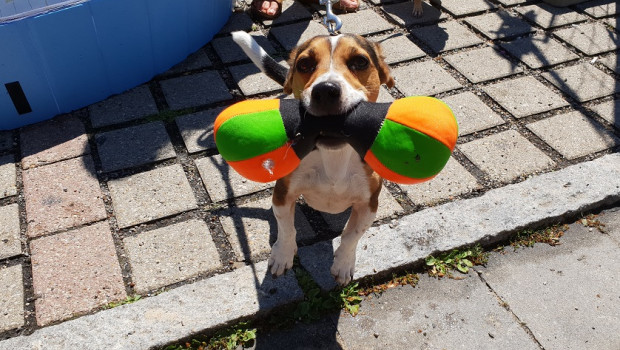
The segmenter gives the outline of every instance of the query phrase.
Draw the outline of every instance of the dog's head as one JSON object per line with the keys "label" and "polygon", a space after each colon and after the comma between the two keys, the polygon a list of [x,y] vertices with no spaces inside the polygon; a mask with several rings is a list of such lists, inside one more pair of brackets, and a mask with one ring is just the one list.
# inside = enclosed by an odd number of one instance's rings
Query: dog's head
{"label": "dog's head", "polygon": [[367,101],[376,102],[381,84],[385,84],[389,87],[394,86],[394,81],[390,74],[389,68],[385,62],[379,45],[357,35],[344,34],[336,36],[316,36],[297,47],[291,52],[289,62],[290,67],[284,86],[284,93],[292,94],[303,103],[305,108],[312,114],[318,116],[331,115],[344,113],[356,106],[360,101]]}

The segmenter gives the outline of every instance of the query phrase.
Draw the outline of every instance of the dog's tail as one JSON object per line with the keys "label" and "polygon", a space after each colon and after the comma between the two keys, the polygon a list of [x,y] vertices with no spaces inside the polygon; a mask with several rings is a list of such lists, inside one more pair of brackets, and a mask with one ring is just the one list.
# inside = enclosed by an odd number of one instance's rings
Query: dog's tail
{"label": "dog's tail", "polygon": [[232,38],[241,48],[252,61],[261,71],[280,85],[284,85],[288,72],[288,68],[285,67],[276,62],[249,34],[243,31],[232,32]]}

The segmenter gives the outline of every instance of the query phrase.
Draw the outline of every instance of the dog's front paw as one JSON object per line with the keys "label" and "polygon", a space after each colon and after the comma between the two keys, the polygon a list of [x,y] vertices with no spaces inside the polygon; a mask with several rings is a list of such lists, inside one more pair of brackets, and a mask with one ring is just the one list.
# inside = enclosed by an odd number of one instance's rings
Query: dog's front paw
{"label": "dog's front paw", "polygon": [[268,263],[269,269],[272,275],[276,277],[280,276],[288,269],[292,268],[293,264],[294,257],[297,251],[297,246],[295,242],[290,243],[286,244],[282,244],[280,241],[276,241],[272,248],[270,256]]}
{"label": "dog's front paw", "polygon": [[334,261],[330,271],[332,275],[335,279],[338,284],[342,286],[349,284],[353,278],[355,266],[355,252],[351,253],[343,252],[338,249],[334,255]]}
{"label": "dog's front paw", "polygon": [[416,5],[414,4],[413,12],[412,13],[413,17],[421,17],[423,14],[423,7],[420,3],[420,5]]}

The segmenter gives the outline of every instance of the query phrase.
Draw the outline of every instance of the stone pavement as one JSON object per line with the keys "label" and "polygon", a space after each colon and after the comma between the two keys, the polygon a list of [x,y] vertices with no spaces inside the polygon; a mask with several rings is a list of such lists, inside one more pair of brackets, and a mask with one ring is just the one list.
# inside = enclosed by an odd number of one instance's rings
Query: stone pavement
{"label": "stone pavement", "polygon": [[[37,348],[38,344],[64,349],[68,343],[84,349],[78,338],[92,341],[90,348],[150,348],[300,299],[302,295],[293,276],[273,281],[265,279],[265,260],[276,235],[269,199],[273,184],[258,184],[243,179],[226,165],[213,146],[212,122],[223,107],[247,98],[273,98],[281,95],[281,88],[260,73],[231,41],[229,31],[246,30],[281,61],[299,40],[327,32],[320,24],[321,9],[286,0],[284,15],[273,21],[254,21],[245,13],[235,13],[219,35],[185,61],[143,85],[70,114],[17,130],[0,132],[0,306],[0,345],[0,349]],[[425,16],[412,18],[412,1],[363,0],[359,12],[343,15],[344,31],[361,34],[382,44],[397,84],[393,89],[382,88],[381,102],[410,95],[431,95],[445,100],[453,109],[460,124],[460,138],[450,163],[434,180],[414,187],[385,183],[377,222],[361,243],[356,277],[380,274],[419,263],[427,254],[477,242],[493,243],[524,227],[559,220],[615,203],[620,199],[620,132],[617,9],[615,0],[595,0],[567,8],[555,8],[538,1],[504,0],[442,0],[424,4]],[[347,216],[318,213],[300,202],[296,217],[301,263],[325,289],[334,285],[327,274],[331,251]],[[88,332],[121,317],[129,321],[115,325],[129,332],[118,339],[119,328],[110,328],[105,341]],[[138,295],[144,297],[139,302],[107,310],[105,306]],[[75,338],[51,338],[82,327],[84,333]],[[202,307],[210,314],[189,315]],[[544,322],[532,316],[528,323]],[[467,288],[482,288],[472,281]],[[536,338],[546,348],[542,335]],[[522,326],[510,331],[523,332]]]}

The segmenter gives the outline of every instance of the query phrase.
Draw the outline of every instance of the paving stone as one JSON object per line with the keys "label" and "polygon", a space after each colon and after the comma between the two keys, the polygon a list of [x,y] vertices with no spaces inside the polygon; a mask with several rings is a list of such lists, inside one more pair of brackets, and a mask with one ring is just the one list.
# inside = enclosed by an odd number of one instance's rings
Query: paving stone
{"label": "paving stone", "polygon": [[514,37],[523,35],[534,31],[534,28],[526,22],[504,11],[499,11],[478,16],[465,18],[465,21],[488,38],[492,40],[497,39],[508,39]]}
{"label": "paving stone", "polygon": [[308,21],[310,22],[305,22],[275,27],[271,28],[270,32],[287,51],[291,50],[296,46],[317,35],[325,35],[326,31],[325,27],[315,21]]}
{"label": "paving stone", "polygon": [[126,298],[125,288],[114,244],[108,223],[104,221],[90,226],[34,240],[30,242],[32,266],[33,289],[36,296],[35,303],[37,325],[43,326],[52,322],[67,319],[77,314],[90,311],[115,301],[119,301]]}
{"label": "paving stone", "polygon": [[[215,51],[224,63],[229,63],[249,59],[240,47],[232,39],[232,35],[214,39],[211,42]],[[252,32],[250,34],[254,39],[268,54],[273,55],[276,51],[267,38],[260,32]]]}
{"label": "paving stone", "polygon": [[17,178],[15,164],[13,155],[8,155],[0,157],[0,198],[16,195],[17,191],[16,178]]}
{"label": "paving stone", "polygon": [[176,156],[171,142],[167,132],[162,122],[151,122],[153,123],[144,124],[117,130],[96,134],[95,139],[103,171],[113,171],[128,168],[174,157]]}
{"label": "paving stone", "polygon": [[598,18],[606,17],[615,15],[619,14],[616,0],[595,0],[591,1],[588,1],[577,5],[577,7],[593,17]]}
{"label": "paving stone", "polygon": [[22,250],[20,232],[19,212],[19,208],[17,204],[12,204],[0,207],[0,259],[9,258],[21,254]]}
{"label": "paving stone", "polygon": [[362,35],[366,35],[374,33],[381,32],[392,29],[394,27],[377,13],[369,8],[368,10],[364,10],[340,15],[339,16],[343,24],[340,32]]}
{"label": "paving stone", "polygon": [[431,60],[426,62],[413,63],[406,66],[397,67],[392,70],[392,74],[396,82],[396,87],[407,96],[424,95],[434,95],[443,92],[460,88],[461,84],[456,80],[438,64]]}
{"label": "paving stone", "polygon": [[489,176],[493,180],[497,181],[508,182],[549,168],[555,165],[555,162],[532,144],[515,130],[509,130],[469,142],[458,147],[465,155],[472,162]]}
{"label": "paving stone", "polygon": [[203,182],[212,201],[217,202],[228,199],[252,193],[273,187],[274,183],[260,183],[251,181],[244,178],[240,175],[225,162],[221,156],[217,155],[216,156],[201,158],[194,161],[198,169]]}
{"label": "paving stone", "polygon": [[201,220],[192,219],[187,221],[145,232],[125,238],[123,243],[128,256],[136,292],[142,294],[190,278],[199,274],[209,272],[221,267],[219,256],[207,224]]}
{"label": "paving stone", "polygon": [[224,27],[220,30],[220,34],[226,33],[230,33],[236,31],[249,31],[253,28],[254,23],[248,14],[244,12],[241,13],[237,12],[233,12]]}
{"label": "paving stone", "polygon": [[539,348],[535,341],[531,339],[515,317],[498,303],[497,297],[477,276],[470,274],[460,280],[446,279],[440,280],[423,274],[415,288],[408,286],[402,286],[390,289],[382,293],[380,298],[364,299],[361,304],[360,313],[355,317],[351,317],[343,312],[337,322],[338,333],[342,338],[346,349],[455,349],[469,347],[480,349],[522,349],[534,350]]}
{"label": "paving stone", "polygon": [[216,118],[223,109],[224,108],[215,108],[188,115],[181,116],[175,119],[176,124],[179,129],[186,147],[190,153],[193,153],[216,147],[213,135],[213,124]]}
{"label": "paving stone", "polygon": [[447,21],[438,24],[419,28],[416,28],[413,34],[431,48],[434,52],[438,53],[452,50],[472,46],[484,42],[464,26],[455,21]]}
{"label": "paving stone", "polygon": [[3,151],[8,150],[14,147],[15,146],[13,138],[13,131],[0,131],[0,151]]}
{"label": "paving stone", "polygon": [[610,30],[604,25],[595,21],[594,23],[586,23],[553,32],[554,34],[567,43],[575,47],[580,51],[588,55],[595,55],[615,50],[619,47],[620,41],[617,34]]}
{"label": "paving stone", "polygon": [[299,1],[284,1],[282,5],[282,12],[280,16],[273,20],[262,19],[263,24],[267,26],[278,25],[285,23],[296,21],[305,20],[312,20],[312,13],[307,10]]}
{"label": "paving stone", "polygon": [[531,1],[532,0],[496,0],[500,3],[505,6],[510,6],[514,5],[521,4]]}
{"label": "paving stone", "polygon": [[470,0],[466,1],[456,0],[431,0],[431,4],[432,3],[436,5],[447,11],[452,15],[456,17],[460,17],[466,15],[482,12],[496,8],[496,5],[486,0]]}
{"label": "paving stone", "polygon": [[592,107],[590,108],[594,111],[601,117],[620,130],[620,100],[611,100],[606,102],[605,102]]}
{"label": "paving stone", "polygon": [[413,25],[435,23],[448,17],[446,13],[440,11],[440,10],[425,2],[422,3],[423,9],[423,15],[419,17],[415,17],[412,15],[413,9],[413,1],[407,1],[401,3],[383,6],[383,10],[390,18],[401,26],[408,27]]}
{"label": "paving stone", "polygon": [[568,159],[573,159],[610,148],[620,144],[620,140],[611,133],[603,128],[594,121],[588,118],[578,111],[574,111],[538,121],[527,125],[528,128],[544,141]]}
{"label": "paving stone", "polygon": [[10,267],[0,267],[0,285],[4,286],[0,290],[0,310],[3,310],[0,314],[0,332],[6,331],[20,327],[25,324],[24,317],[24,299],[22,265],[15,265]]}
{"label": "paving stone", "polygon": [[23,175],[23,182],[26,214],[28,221],[27,233],[31,237],[53,232],[101,220],[107,217],[103,201],[103,195],[99,186],[99,182],[95,176],[95,168],[91,158],[87,156],[60,162],[32,169],[24,170]]}
{"label": "paving stone", "polygon": [[161,81],[160,84],[170,108],[176,110],[204,105],[231,99],[233,97],[229,92],[227,87],[222,79],[216,71],[206,71],[208,72],[199,73],[192,75],[179,77]]}
{"label": "paving stone", "polygon": [[300,344],[303,344],[302,348],[306,349],[337,350],[345,349],[341,341],[334,324],[329,316],[324,316],[320,319],[309,323],[296,323],[290,327],[285,327],[264,332],[257,336],[254,349],[293,349],[300,348]]}
{"label": "paving stone", "polygon": [[46,164],[85,155],[90,153],[90,148],[88,144],[88,138],[83,124],[76,116],[70,115],[66,115],[46,121],[24,127],[20,133],[20,143],[22,159],[22,168],[28,168]]}
{"label": "paving stone", "polygon": [[575,11],[568,7],[557,7],[544,3],[537,3],[539,4],[527,5],[529,6],[516,7],[515,10],[529,20],[546,29],[549,29],[575,23],[581,22],[587,20],[587,17]]}
{"label": "paving stone", "polygon": [[[558,69],[554,69],[548,72],[542,74],[543,77],[565,93],[570,95],[578,101],[583,102],[615,93],[620,91],[620,87],[613,78],[588,63],[582,63],[577,65]],[[588,76],[588,80],[583,78]]]}
{"label": "paving stone", "polygon": [[458,94],[442,98],[442,99],[452,110],[457,120],[459,128],[459,136],[463,136],[499,125],[504,124],[504,120],[473,93],[471,91]]}
{"label": "paving stone", "polygon": [[611,70],[613,70],[616,74],[620,74],[620,63],[619,65],[620,60],[615,52],[611,54],[599,60],[605,66]]}
{"label": "paving stone", "polygon": [[617,29],[618,29],[618,22],[619,22],[618,18],[608,18],[604,20],[604,22],[613,27]]}
{"label": "paving stone", "polygon": [[[277,222],[272,210],[272,199],[269,197],[224,210],[219,214],[221,223],[238,261],[255,261],[259,259],[265,259],[271,250],[271,245],[277,240]],[[295,227],[297,231],[296,238],[298,242],[314,238],[316,236],[305,216],[296,204],[295,213]]]}
{"label": "paving stone", "polygon": [[[258,67],[252,63],[229,67],[229,70],[234,80],[236,81],[244,95],[248,96],[263,93],[269,93],[282,90],[282,86],[260,71]],[[280,64],[284,63],[282,60]]]}
{"label": "paving stone", "polygon": [[544,112],[569,105],[562,97],[548,88],[533,77],[529,76],[503,81],[482,88],[489,96],[515,117],[520,118]]}
{"label": "paving stone", "polygon": [[[476,83],[504,77],[522,72],[522,69],[505,57],[502,54],[490,47],[481,48],[449,55],[444,57],[445,61],[451,65],[472,82]],[[480,62],[486,62],[482,66]]]}
{"label": "paving stone", "polygon": [[514,56],[531,68],[535,69],[547,67],[575,60],[580,57],[569,50],[558,41],[549,36],[534,34],[535,35],[520,38],[510,42],[500,44],[503,49],[507,50],[510,54]]}
{"label": "paving stone", "polygon": [[148,86],[149,85],[142,85],[122,93],[109,98],[103,101],[93,104],[88,107],[92,126],[96,128],[130,121],[142,118],[151,115],[157,114],[158,110],[157,106]]}
{"label": "paving stone", "polygon": [[[376,221],[388,218],[395,214],[402,213],[403,209],[390,193],[388,189],[384,186],[381,191],[378,199],[379,205],[375,220]],[[351,210],[350,208],[343,212],[338,214],[331,214],[323,212],[320,212],[323,217],[332,231],[339,232],[343,230],[351,214]]]}
{"label": "paving stone", "polygon": [[451,157],[442,171],[434,179],[419,184],[411,185],[399,185],[407,194],[407,195],[415,204],[428,205],[434,205],[444,200],[453,199],[457,196],[468,193],[481,188],[474,176],[469,173],[458,161]]}
{"label": "paving stone", "polygon": [[389,92],[384,85],[382,85],[379,90],[379,94],[376,102],[381,103],[390,103],[394,102],[394,98]]}
{"label": "paving stone", "polygon": [[371,40],[380,44],[386,63],[391,64],[422,57],[426,55],[421,49],[404,35],[400,33],[394,33],[386,35],[372,38]]}
{"label": "paving stone", "polygon": [[109,181],[108,185],[119,227],[123,228],[152,220],[169,216],[197,208],[197,204],[193,192],[181,166],[176,164],[171,166],[164,167],[123,178]]}
{"label": "paving stone", "polygon": [[620,284],[617,279],[620,274],[620,255],[617,244],[609,236],[592,232],[581,224],[572,224],[561,239],[561,245],[554,247],[544,244],[537,244],[533,247],[503,254],[493,254],[485,268],[478,268],[487,283],[510,308],[520,321],[524,322],[544,349],[567,349],[571,348],[596,349],[614,349],[620,345],[616,332],[620,327],[618,295],[620,295]]}
{"label": "paving stone", "polygon": [[190,54],[185,60],[177,64],[168,70],[167,72],[163,73],[164,76],[169,75],[177,74],[181,74],[195,70],[203,69],[211,67],[212,63],[207,54],[205,50],[202,48],[195,52]]}

